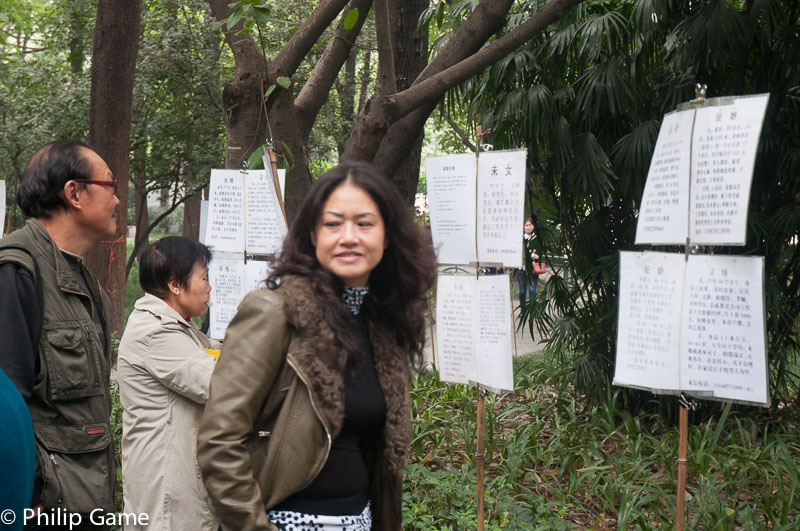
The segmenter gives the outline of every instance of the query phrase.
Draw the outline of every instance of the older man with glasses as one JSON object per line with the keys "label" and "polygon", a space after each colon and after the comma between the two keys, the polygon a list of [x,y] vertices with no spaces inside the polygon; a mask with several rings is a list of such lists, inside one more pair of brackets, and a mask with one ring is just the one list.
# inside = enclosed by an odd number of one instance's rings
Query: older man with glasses
{"label": "older man with glasses", "polygon": [[[55,141],[38,148],[28,163],[18,187],[17,201],[27,219],[25,226],[0,240],[0,335],[4,343],[0,353],[0,366],[26,401],[34,429],[37,459],[31,505],[37,515],[27,520],[25,529],[94,529],[89,513],[98,509],[104,514],[114,510],[115,458],[110,423],[111,404],[109,382],[110,301],[93,275],[83,265],[82,258],[97,242],[116,231],[117,185],[107,164],[98,154],[81,142]],[[80,526],[71,525],[80,519]]]}

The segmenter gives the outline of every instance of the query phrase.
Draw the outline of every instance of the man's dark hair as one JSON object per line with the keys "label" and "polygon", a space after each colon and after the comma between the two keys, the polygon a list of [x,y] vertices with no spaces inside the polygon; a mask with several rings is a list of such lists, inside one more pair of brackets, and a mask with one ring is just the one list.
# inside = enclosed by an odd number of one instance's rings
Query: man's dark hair
{"label": "man's dark hair", "polygon": [[182,288],[188,287],[193,267],[197,264],[208,265],[212,256],[210,250],[204,244],[182,236],[167,236],[153,243],[145,250],[140,259],[139,279],[142,289],[146,292],[162,299],[166,298],[169,292],[168,283],[174,278]]}
{"label": "man's dark hair", "polygon": [[325,321],[331,326],[342,349],[339,365],[343,368],[359,358],[358,343],[354,336],[350,313],[341,302],[342,283],[334,274],[324,268],[319,262],[310,236],[322,214],[323,206],[331,194],[341,185],[350,183],[366,192],[377,205],[384,224],[387,247],[380,262],[371,273],[368,281],[369,293],[364,304],[364,313],[369,320],[381,323],[394,331],[397,341],[408,350],[411,363],[417,367],[421,366],[425,332],[426,295],[436,276],[437,269],[433,248],[414,221],[411,207],[404,201],[395,185],[370,163],[353,161],[344,163],[322,174],[305,198],[288,232],[275,267],[267,280],[268,287],[275,288],[281,275],[295,275],[307,278],[320,301]]}
{"label": "man's dark hair", "polygon": [[17,202],[26,217],[49,218],[59,209],[66,210],[67,204],[60,193],[68,181],[78,179],[91,179],[92,168],[82,149],[92,149],[82,142],[61,140],[45,144],[36,151],[27,164],[17,190]]}

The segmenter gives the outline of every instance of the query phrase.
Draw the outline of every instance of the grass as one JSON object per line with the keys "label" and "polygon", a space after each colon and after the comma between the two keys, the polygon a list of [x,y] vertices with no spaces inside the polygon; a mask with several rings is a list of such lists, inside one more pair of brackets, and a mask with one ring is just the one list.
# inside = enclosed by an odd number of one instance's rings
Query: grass
{"label": "grass", "polygon": [[[612,388],[603,403],[590,408],[569,392],[560,393],[547,382],[559,368],[539,355],[516,360],[516,393],[506,393],[486,398],[486,472],[485,515],[486,529],[670,529],[674,528],[676,465],[678,441],[677,428],[654,416],[633,416],[618,407],[617,396]],[[687,529],[796,529],[800,523],[800,474],[797,465],[800,454],[800,438],[795,411],[767,419],[759,409],[724,407],[714,419],[689,428],[689,472],[686,503]],[[433,373],[416,376],[412,392],[413,434],[405,485],[404,512],[405,529],[461,530],[476,527],[475,433],[476,390],[465,386],[441,384]]]}

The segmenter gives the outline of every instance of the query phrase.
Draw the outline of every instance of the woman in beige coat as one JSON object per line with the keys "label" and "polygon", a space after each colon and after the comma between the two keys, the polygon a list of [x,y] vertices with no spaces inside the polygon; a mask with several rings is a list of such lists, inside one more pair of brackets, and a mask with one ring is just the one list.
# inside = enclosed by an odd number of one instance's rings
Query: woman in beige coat
{"label": "woman in beige coat", "polygon": [[181,237],[168,237],[151,244],[140,260],[140,283],[146,294],[136,302],[119,346],[118,375],[123,414],[122,461],[124,512],[148,515],[148,526],[127,526],[123,529],[216,531],[218,527],[209,507],[208,497],[200,477],[196,459],[196,436],[206,400],[215,360],[205,349],[219,348],[219,344],[207,338],[191,321],[191,317],[202,315],[207,310],[211,288],[207,280],[208,264],[212,255],[203,244]]}

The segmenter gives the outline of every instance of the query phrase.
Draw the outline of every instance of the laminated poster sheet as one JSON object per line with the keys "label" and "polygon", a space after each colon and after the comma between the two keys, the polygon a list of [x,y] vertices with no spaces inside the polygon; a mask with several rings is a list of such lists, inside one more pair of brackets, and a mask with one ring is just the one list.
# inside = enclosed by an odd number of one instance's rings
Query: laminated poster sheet
{"label": "laminated poster sheet", "polygon": [[731,98],[724,103],[670,113],[664,116],[649,170],[640,208],[635,244],[685,244],[688,237],[693,245],[745,245],[749,196],[758,144],[769,95],[763,94],[754,96]]}
{"label": "laminated poster sheet", "polygon": [[221,255],[221,257],[215,255],[209,266],[209,280],[212,290],[210,296],[212,304],[210,316],[209,337],[222,340],[228,325],[235,315],[242,300],[249,291],[266,287],[264,282],[269,272],[268,262],[251,260],[245,264],[243,260],[227,255]]}
{"label": "laminated poster sheet", "polygon": [[711,397],[766,405],[768,400],[763,294],[763,257],[691,255],[687,262],[681,254],[647,252],[643,253],[621,252],[620,257],[620,301],[616,369],[613,384],[665,392],[687,391]]}
{"label": "laminated poster sheet", "polygon": [[478,159],[477,226],[478,262],[501,263],[504,267],[522,268],[522,253],[521,236],[523,224],[524,210],[526,163],[526,150],[481,152]]}
{"label": "laminated poster sheet", "polygon": [[476,163],[474,154],[459,154],[437,157],[430,157],[425,160],[427,189],[433,245],[437,252],[437,262],[441,264],[469,264],[477,261],[475,234],[476,223],[475,216],[476,192]]}
{"label": "laminated poster sheet", "polygon": [[441,380],[454,383],[477,384],[494,389],[513,390],[512,343],[512,332],[509,279],[504,275],[478,277],[453,275],[439,275],[437,286],[437,360]]}

